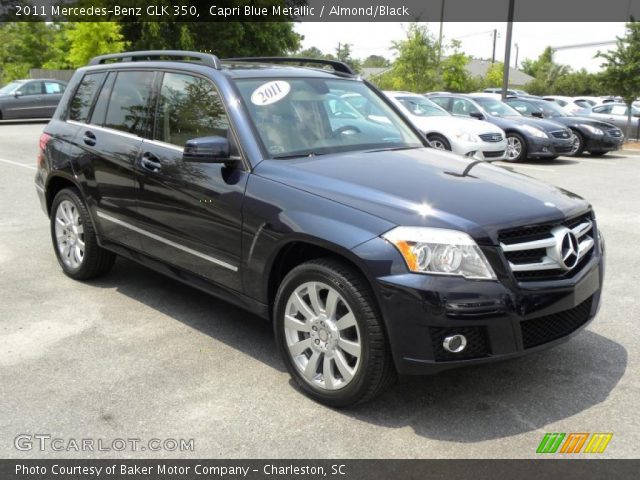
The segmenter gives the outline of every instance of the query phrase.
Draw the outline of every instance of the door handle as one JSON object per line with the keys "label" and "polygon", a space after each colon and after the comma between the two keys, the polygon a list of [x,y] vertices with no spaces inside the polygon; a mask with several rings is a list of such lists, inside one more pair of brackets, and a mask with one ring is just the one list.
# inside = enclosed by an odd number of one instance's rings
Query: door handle
{"label": "door handle", "polygon": [[86,145],[91,146],[95,146],[96,144],[96,138],[94,134],[90,131],[86,131],[84,134],[83,140]]}
{"label": "door handle", "polygon": [[157,172],[161,169],[162,165],[154,155],[148,152],[147,152],[142,155],[140,162],[140,165],[145,169],[152,172]]}

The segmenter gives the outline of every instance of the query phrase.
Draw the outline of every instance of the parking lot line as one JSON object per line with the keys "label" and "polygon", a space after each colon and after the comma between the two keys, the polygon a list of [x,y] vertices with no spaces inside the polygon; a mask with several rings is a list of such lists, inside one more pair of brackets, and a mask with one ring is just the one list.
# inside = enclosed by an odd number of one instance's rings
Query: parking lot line
{"label": "parking lot line", "polygon": [[24,164],[17,162],[5,159],[0,158],[0,162],[3,162],[9,164],[26,168],[34,170],[37,170],[36,166]]}

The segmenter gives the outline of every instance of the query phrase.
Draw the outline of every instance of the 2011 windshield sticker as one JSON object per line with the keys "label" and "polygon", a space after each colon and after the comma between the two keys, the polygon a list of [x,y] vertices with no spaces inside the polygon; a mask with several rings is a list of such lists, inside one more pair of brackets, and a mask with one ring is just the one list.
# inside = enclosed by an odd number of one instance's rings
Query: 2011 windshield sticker
{"label": "2011 windshield sticker", "polygon": [[273,104],[283,99],[290,92],[290,84],[285,81],[278,80],[276,81],[271,81],[261,85],[255,89],[251,96],[251,102],[256,105],[261,106]]}

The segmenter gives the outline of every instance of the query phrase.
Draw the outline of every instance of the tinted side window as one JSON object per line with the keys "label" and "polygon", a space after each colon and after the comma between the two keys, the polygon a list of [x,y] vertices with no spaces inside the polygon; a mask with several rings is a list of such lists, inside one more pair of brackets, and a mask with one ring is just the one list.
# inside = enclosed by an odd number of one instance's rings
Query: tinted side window
{"label": "tinted side window", "polygon": [[527,115],[531,115],[531,113],[535,110],[530,105],[525,102],[519,101],[510,101],[512,102],[508,102],[508,104],[522,114]]}
{"label": "tinted side window", "polygon": [[148,101],[154,76],[154,72],[136,71],[120,71],[117,75],[111,94],[106,116],[105,126],[111,128],[142,136],[149,120],[148,109]]}
{"label": "tinted side window", "polygon": [[594,113],[598,113],[605,114],[610,113],[612,108],[612,105],[605,105],[607,106],[602,106],[593,108],[592,110]]}
{"label": "tinted side window", "polygon": [[87,120],[88,116],[93,100],[98,89],[101,84],[105,74],[102,72],[85,75],[76,92],[70,104],[69,117],[70,120],[79,121],[83,122]]}
{"label": "tinted side window", "polygon": [[185,74],[165,73],[158,102],[158,109],[156,117],[155,139],[182,147],[187,140],[200,137],[211,136],[219,136],[226,137],[229,125],[222,101],[213,84],[208,80]]}
{"label": "tinted side window", "polygon": [[429,99],[438,105],[446,110],[449,110],[449,100],[448,98],[436,97],[428,97]]}
{"label": "tinted side window", "polygon": [[30,82],[25,85],[18,90],[21,94],[26,96],[31,95],[38,95],[43,93],[42,90],[42,82]]}
{"label": "tinted side window", "polygon": [[95,103],[91,117],[90,123],[97,125],[103,125],[105,120],[109,99],[115,78],[116,78],[116,72],[110,72],[102,87]]}

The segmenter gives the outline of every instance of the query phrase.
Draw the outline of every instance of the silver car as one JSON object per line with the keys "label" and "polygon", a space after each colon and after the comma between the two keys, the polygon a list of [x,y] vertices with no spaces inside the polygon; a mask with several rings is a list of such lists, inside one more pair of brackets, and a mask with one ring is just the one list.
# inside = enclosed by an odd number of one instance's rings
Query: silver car
{"label": "silver car", "polygon": [[[626,104],[622,103],[609,103],[593,107],[588,113],[588,115],[599,119],[606,122],[611,123],[626,132],[627,121],[628,117],[628,108]],[[631,122],[632,128],[631,133],[632,137],[639,138],[638,135],[640,131],[640,108],[632,105],[632,115]]]}
{"label": "silver car", "polygon": [[23,80],[16,80],[11,82],[0,89],[0,120],[15,119],[38,118],[48,118],[52,116],[59,102],[66,87],[66,83],[60,80],[46,79],[27,79]]}

